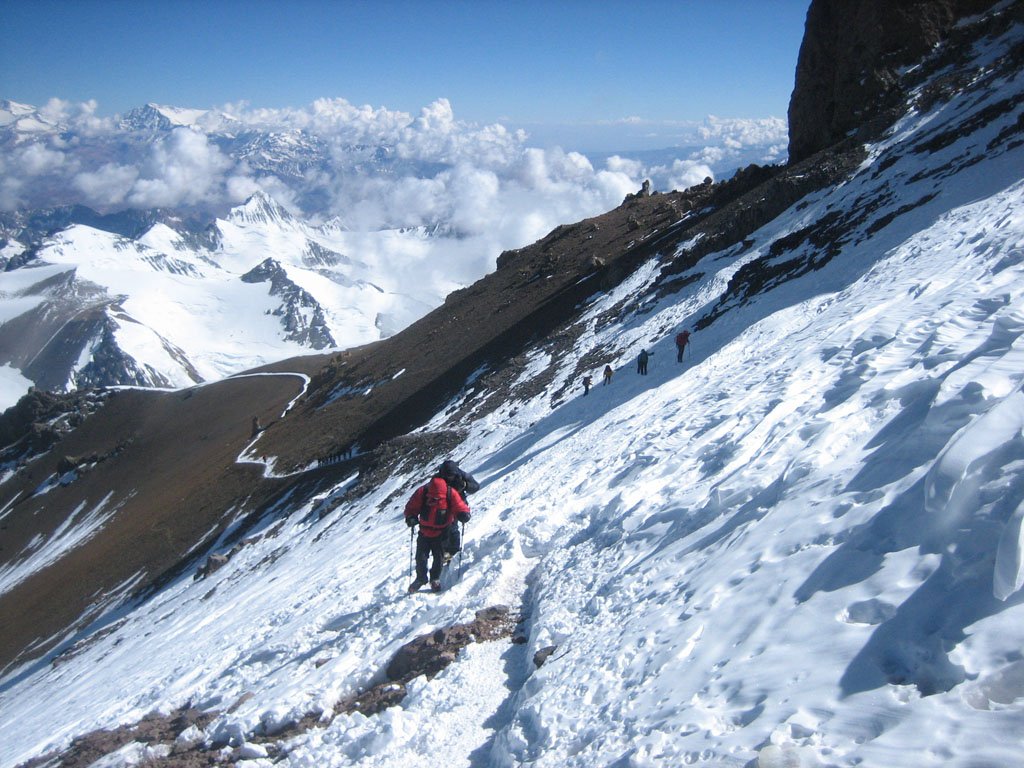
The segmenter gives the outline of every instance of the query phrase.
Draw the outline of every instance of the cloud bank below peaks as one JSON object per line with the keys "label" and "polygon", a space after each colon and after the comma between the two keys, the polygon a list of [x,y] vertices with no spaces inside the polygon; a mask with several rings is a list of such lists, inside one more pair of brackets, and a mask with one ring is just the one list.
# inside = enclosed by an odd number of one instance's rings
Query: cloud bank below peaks
{"label": "cloud bank below peaks", "polygon": [[747,162],[777,162],[785,148],[785,124],[782,120],[729,121],[710,118],[688,134],[692,143],[657,152],[586,155],[580,152],[532,146],[528,133],[499,124],[479,125],[458,120],[448,100],[440,98],[413,115],[384,108],[359,107],[339,98],[317,100],[306,108],[264,109],[237,103],[210,110],[189,110],[151,105],[111,118],[98,117],[96,102],[73,104],[54,99],[41,109],[0,101],[0,210],[81,204],[106,212],[127,208],[187,208],[217,215],[262,189],[295,213],[314,220],[337,218],[348,230],[365,231],[423,227],[458,238],[482,238],[498,251],[531,243],[561,223],[574,221],[614,208],[647,177],[657,189],[683,188],[729,172]]}

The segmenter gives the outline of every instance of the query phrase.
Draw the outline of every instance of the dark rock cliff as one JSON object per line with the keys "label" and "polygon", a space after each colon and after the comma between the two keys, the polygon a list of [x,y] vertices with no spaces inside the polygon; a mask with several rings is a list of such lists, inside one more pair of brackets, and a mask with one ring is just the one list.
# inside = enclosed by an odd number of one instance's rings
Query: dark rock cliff
{"label": "dark rock cliff", "polygon": [[813,0],[808,11],[788,113],[790,138],[789,155],[791,162],[798,162],[863,128],[901,100],[899,68],[913,64],[944,39],[959,19],[982,11],[995,4],[992,0]]}

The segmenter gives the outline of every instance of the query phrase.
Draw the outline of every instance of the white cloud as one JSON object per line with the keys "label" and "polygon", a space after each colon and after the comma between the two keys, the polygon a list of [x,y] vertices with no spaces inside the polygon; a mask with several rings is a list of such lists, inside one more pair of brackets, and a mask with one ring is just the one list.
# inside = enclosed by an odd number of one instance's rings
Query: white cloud
{"label": "white cloud", "polygon": [[149,160],[146,176],[138,179],[127,199],[135,207],[170,207],[183,204],[193,204],[213,199],[223,195],[224,173],[232,168],[232,161],[223,155],[217,147],[210,143],[206,135],[192,129],[180,127],[173,130],[167,138],[154,145]]}
{"label": "white cloud", "polygon": [[79,173],[73,180],[73,186],[79,190],[89,204],[103,208],[122,206],[138,177],[138,171],[132,167],[109,163],[96,170]]}
{"label": "white cloud", "polygon": [[70,129],[82,134],[90,136],[98,135],[113,130],[115,123],[113,118],[101,118],[95,114],[99,104],[94,100],[76,103],[54,98],[38,110],[39,116],[46,122],[55,126]]}
{"label": "white cloud", "polygon": [[261,189],[260,185],[251,177],[243,173],[229,176],[226,181],[226,191],[229,202],[243,202]]}
{"label": "white cloud", "polygon": [[41,143],[35,143],[18,150],[16,154],[20,170],[28,176],[39,176],[59,169],[65,163],[65,156],[63,152],[50,149]]}
{"label": "white cloud", "polygon": [[609,171],[613,172],[622,173],[633,178],[637,178],[643,174],[645,169],[641,161],[622,157],[617,155],[606,158],[606,166]]}
{"label": "white cloud", "polygon": [[705,179],[710,178],[714,179],[714,173],[708,165],[699,162],[676,160],[668,170],[667,175],[668,180],[667,185],[669,189],[682,190],[702,183]]}
{"label": "white cloud", "polygon": [[20,179],[11,176],[3,175],[0,178],[0,210],[12,210],[16,208],[21,204],[23,183]]}
{"label": "white cloud", "polygon": [[[441,97],[413,114],[325,97],[303,108],[261,109],[241,101],[204,112],[194,128],[178,127],[149,146],[119,132],[117,118],[97,118],[95,101],[76,104],[54,99],[39,111],[40,116],[67,129],[65,142],[55,133],[0,151],[0,161],[8,171],[0,186],[0,207],[80,202],[105,211],[131,207],[205,206],[217,215],[262,189],[291,211],[317,219],[337,217],[352,231],[435,226],[455,234],[439,249],[428,243],[402,251],[404,258],[419,263],[425,279],[454,280],[450,266],[438,271],[437,263],[456,251],[478,266],[502,251],[531,243],[558,226],[613,209],[647,177],[661,190],[690,187],[723,168],[785,154],[784,120],[727,120],[711,116],[698,128],[631,117],[619,122],[642,129],[688,131],[688,142],[701,138],[707,149],[629,156],[625,153],[593,160],[580,152],[532,146],[526,133],[500,124],[481,125],[459,121],[451,103]],[[277,176],[268,173],[258,146],[248,160],[230,156],[231,138],[255,131],[273,133],[277,148],[295,150],[295,163]],[[302,155],[312,147],[326,148],[325,162],[310,164]],[[23,182],[42,174],[52,182],[47,188]],[[56,188],[65,198],[52,199]]]}
{"label": "white cloud", "polygon": [[787,144],[788,129],[786,120],[779,118],[745,119],[741,118],[725,119],[709,115],[698,129],[698,134],[703,141],[724,143],[733,148],[757,145]]}

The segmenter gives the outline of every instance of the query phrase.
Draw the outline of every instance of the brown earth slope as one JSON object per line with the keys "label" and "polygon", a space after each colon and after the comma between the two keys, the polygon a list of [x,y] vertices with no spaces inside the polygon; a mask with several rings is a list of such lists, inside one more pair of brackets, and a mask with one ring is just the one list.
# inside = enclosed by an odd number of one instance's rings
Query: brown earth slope
{"label": "brown earth slope", "polygon": [[[212,540],[229,521],[260,507],[285,481],[269,482],[261,480],[262,467],[234,463],[250,438],[252,417],[257,414],[264,425],[279,417],[289,401],[300,391],[302,381],[293,375],[234,378],[213,385],[172,393],[134,390],[115,392],[104,406],[38,460],[29,463],[0,487],[0,562],[15,562],[36,535],[51,537],[70,519],[80,522],[89,515],[113,513],[100,532],[86,544],[70,547],[64,557],[0,595],[0,666],[4,666],[28,646],[34,654],[53,647],[56,634],[69,627],[82,625],[104,605],[101,596],[120,585],[129,594],[164,576],[199,542]],[[68,485],[54,482],[61,475]]]}

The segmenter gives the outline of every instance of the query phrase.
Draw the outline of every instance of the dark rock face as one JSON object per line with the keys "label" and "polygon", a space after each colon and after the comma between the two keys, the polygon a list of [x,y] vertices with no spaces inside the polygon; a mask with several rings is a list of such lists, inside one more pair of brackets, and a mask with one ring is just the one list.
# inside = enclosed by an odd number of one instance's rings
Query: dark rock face
{"label": "dark rock face", "polygon": [[115,334],[116,326],[111,317],[105,316],[97,323],[99,327],[96,331],[98,342],[95,347],[90,361],[73,376],[76,388],[88,388],[121,385],[148,387],[171,387],[171,381],[149,366],[140,366],[138,362],[119,347]]}
{"label": "dark rock face", "polygon": [[240,278],[245,283],[259,283],[266,282],[270,284],[270,295],[280,297],[282,304],[272,313],[281,318],[281,323],[285,331],[285,338],[318,350],[337,345],[328,327],[324,311],[320,304],[306,291],[292,281],[280,263],[269,257]]}
{"label": "dark rock face", "polygon": [[891,107],[901,96],[898,77],[898,68],[918,61],[947,35],[959,19],[982,11],[993,5],[993,0],[813,0],[810,6],[796,70],[795,85],[788,110],[790,139],[789,154],[791,162],[797,162],[839,141]]}
{"label": "dark rock face", "polygon": [[108,395],[106,392],[94,390],[80,390],[67,394],[63,394],[34,389],[0,415],[0,447],[7,448],[27,438],[28,445],[14,447],[14,452],[23,451],[34,452],[48,449],[64,435],[82,423],[87,416],[100,408]]}

